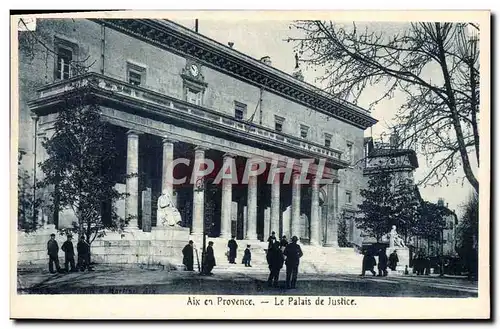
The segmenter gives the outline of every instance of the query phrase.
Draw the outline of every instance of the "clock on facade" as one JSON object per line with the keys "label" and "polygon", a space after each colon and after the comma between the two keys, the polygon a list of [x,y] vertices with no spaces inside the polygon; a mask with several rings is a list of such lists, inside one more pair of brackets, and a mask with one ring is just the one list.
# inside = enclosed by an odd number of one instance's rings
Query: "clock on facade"
{"label": "clock on facade", "polygon": [[197,77],[199,73],[199,69],[197,65],[193,64],[190,67],[190,72],[193,77]]}

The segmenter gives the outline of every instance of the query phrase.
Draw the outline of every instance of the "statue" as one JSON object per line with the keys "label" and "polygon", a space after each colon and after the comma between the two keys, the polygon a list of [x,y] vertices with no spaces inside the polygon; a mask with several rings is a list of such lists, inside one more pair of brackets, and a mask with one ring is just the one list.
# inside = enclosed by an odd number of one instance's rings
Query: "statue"
{"label": "statue", "polygon": [[399,235],[396,230],[396,226],[394,224],[389,234],[389,248],[398,247],[406,248],[406,247],[403,240]]}
{"label": "statue", "polygon": [[161,195],[158,199],[157,208],[157,226],[161,226],[165,227],[170,226],[180,226],[181,218],[180,212],[177,209],[173,204],[171,197],[168,191],[164,190]]}

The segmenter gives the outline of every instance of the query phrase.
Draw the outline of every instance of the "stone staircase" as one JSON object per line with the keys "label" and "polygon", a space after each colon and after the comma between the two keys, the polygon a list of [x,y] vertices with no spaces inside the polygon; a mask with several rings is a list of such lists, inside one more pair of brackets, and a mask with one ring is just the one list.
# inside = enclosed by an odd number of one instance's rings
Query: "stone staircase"
{"label": "stone staircase", "polygon": [[[303,273],[312,274],[361,274],[361,269],[363,256],[357,252],[352,248],[344,248],[324,247],[305,245],[301,245],[304,255],[301,259],[299,272]],[[219,238],[212,238],[209,240],[214,242],[214,252],[217,265],[212,272],[217,273],[269,273],[266,257],[267,242],[238,240],[238,248],[236,264],[229,264],[225,254],[227,250],[227,240]],[[247,243],[251,245],[252,259],[251,263],[252,267],[246,267],[241,263]],[[197,267],[195,258],[195,268]],[[201,251],[199,255],[201,258]]]}

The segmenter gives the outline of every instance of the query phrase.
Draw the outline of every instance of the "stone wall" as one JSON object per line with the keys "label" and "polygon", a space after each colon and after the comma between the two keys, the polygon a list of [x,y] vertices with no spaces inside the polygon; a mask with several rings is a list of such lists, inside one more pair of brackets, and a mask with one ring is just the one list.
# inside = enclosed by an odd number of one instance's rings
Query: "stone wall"
{"label": "stone wall", "polygon": [[[166,229],[154,228],[152,232],[148,233],[137,230],[131,231],[123,235],[113,232],[108,232],[106,236],[102,238],[98,238],[91,244],[91,260],[96,263],[101,264],[131,264],[154,265],[162,265],[168,267],[175,267],[182,264],[182,248],[186,245],[189,240],[189,228],[184,228]],[[28,234],[19,232],[17,236],[18,240],[17,262],[19,266],[41,265],[48,263],[47,248],[47,242],[50,238],[50,233],[56,233],[56,240],[61,248],[62,244],[66,241],[66,236],[58,235],[54,227],[41,229],[34,233]],[[60,250],[59,257],[62,268],[64,264],[64,252]],[[74,235],[73,242],[75,250],[75,255],[77,252],[76,247],[78,238]]]}

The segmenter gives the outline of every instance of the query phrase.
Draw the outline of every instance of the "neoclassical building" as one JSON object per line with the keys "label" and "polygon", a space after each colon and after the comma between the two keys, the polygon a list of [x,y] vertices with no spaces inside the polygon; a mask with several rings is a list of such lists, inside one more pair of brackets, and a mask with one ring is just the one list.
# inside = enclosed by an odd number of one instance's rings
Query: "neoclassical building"
{"label": "neoclassical building", "polygon": [[[113,126],[119,158],[114,167],[117,188],[130,194],[126,199],[115,204],[104,204],[102,212],[103,220],[110,220],[110,210],[115,206],[120,216],[134,216],[128,227],[147,232],[156,226],[157,200],[162,191],[168,191],[181,215],[181,226],[189,228],[191,235],[202,234],[204,224],[208,236],[252,240],[265,240],[272,230],[280,234],[300,236],[301,240],[312,245],[337,246],[337,224],[339,209],[347,206],[353,208],[360,202],[359,190],[363,183],[364,130],[377,122],[369,112],[355,105],[337,99],[304,81],[299,72],[283,72],[273,67],[271,58],[262,53],[262,59],[256,59],[168,20],[134,19],[37,19],[35,31],[20,32],[19,83],[19,148],[26,153],[21,166],[39,179],[44,178],[36,164],[48,157],[40,143],[43,136],[50,138],[58,109],[75,82],[93,82],[92,95],[99,103],[104,119]],[[54,212],[48,207],[40,209],[40,220],[61,227],[71,224],[72,214],[68,212]],[[262,175],[250,177],[247,184],[240,181],[249,160],[256,158],[265,162]],[[215,165],[213,174],[191,180],[194,165],[204,159],[211,159]],[[217,172],[230,162],[235,164],[238,180],[226,179],[214,184]],[[188,164],[177,164],[173,172],[176,177],[188,177],[187,181],[176,185],[167,179],[168,165],[181,158],[190,160]],[[89,63],[89,71],[83,75],[75,73],[71,62]],[[292,162],[291,180],[284,179],[286,171],[275,174],[273,163],[282,168]],[[298,183],[298,176],[305,170],[309,183]],[[37,196],[47,199],[48,191],[36,190]],[[306,170],[301,159],[312,159]],[[119,178],[134,172],[137,176],[124,179]],[[35,46],[26,45],[28,39],[37,41]],[[269,175],[274,175],[271,185],[267,183]],[[326,185],[320,179],[330,180]]]}

